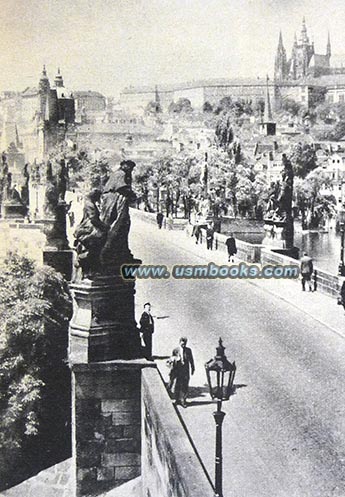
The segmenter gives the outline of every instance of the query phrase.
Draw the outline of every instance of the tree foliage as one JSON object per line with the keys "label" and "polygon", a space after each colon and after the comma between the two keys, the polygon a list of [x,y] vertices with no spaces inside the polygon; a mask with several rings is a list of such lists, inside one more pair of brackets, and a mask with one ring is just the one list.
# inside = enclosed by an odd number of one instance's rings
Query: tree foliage
{"label": "tree foliage", "polygon": [[333,195],[325,195],[321,194],[322,189],[329,187],[331,183],[331,180],[322,167],[318,167],[308,173],[306,177],[303,179],[298,178],[295,182],[295,195],[297,200],[297,204],[302,216],[302,227],[305,229],[309,229],[318,228],[322,220],[325,215],[334,215],[336,200]]}
{"label": "tree foliage", "polygon": [[[47,266],[37,268],[32,261],[16,254],[9,254],[0,273],[0,311],[2,318],[0,326],[0,457],[5,462],[0,470],[4,471],[13,463],[13,454],[17,457],[21,450],[27,446],[31,438],[39,437],[53,420],[58,422],[56,429],[61,431],[59,437],[63,437],[63,430],[70,416],[62,399],[69,395],[68,385],[64,384],[69,373],[66,366],[68,321],[71,316],[71,301],[67,285],[63,277]],[[59,382],[65,386],[66,392],[58,390]],[[55,391],[55,406],[52,400],[52,391]]]}
{"label": "tree foliage", "polygon": [[175,102],[171,102],[169,106],[168,112],[174,114],[186,113],[190,113],[194,111],[193,110],[190,99],[184,98],[180,98]]}
{"label": "tree foliage", "polygon": [[311,145],[299,142],[293,147],[290,155],[290,159],[293,165],[295,175],[303,178],[307,176],[309,172],[317,167],[317,158],[315,150]]}

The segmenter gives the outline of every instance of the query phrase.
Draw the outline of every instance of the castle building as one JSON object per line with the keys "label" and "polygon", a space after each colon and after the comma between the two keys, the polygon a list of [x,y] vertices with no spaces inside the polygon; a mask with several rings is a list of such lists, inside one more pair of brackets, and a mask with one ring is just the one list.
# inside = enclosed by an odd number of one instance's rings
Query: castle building
{"label": "castle building", "polygon": [[328,40],[325,54],[315,54],[314,43],[310,41],[307,31],[305,19],[303,18],[301,31],[299,41],[296,36],[292,47],[291,57],[288,61],[283,43],[282,33],[280,31],[278,45],[275,60],[274,74],[276,82],[290,80],[294,81],[310,77],[318,77],[324,75],[332,74],[332,69],[330,64],[331,54],[331,49],[330,36],[328,32]]}

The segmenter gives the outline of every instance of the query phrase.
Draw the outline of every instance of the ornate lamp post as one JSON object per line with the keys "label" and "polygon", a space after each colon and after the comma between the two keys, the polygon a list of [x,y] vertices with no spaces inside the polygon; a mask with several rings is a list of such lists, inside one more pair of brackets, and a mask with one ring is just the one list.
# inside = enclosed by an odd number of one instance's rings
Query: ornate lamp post
{"label": "ornate lamp post", "polygon": [[233,385],[236,369],[235,362],[231,363],[228,361],[224,353],[225,348],[222,343],[222,339],[219,337],[219,344],[216,350],[216,356],[205,364],[205,368],[211,397],[213,399],[217,399],[217,411],[213,413],[216,425],[216,439],[215,462],[215,497],[223,497],[222,484],[222,425],[225,414],[221,409],[223,400],[225,401],[229,400],[230,396],[233,392]]}
{"label": "ornate lamp post", "polygon": [[344,242],[345,222],[345,210],[343,207],[339,210],[338,214],[339,224],[341,236],[341,242],[340,259],[338,271],[339,276],[345,276],[344,254]]}

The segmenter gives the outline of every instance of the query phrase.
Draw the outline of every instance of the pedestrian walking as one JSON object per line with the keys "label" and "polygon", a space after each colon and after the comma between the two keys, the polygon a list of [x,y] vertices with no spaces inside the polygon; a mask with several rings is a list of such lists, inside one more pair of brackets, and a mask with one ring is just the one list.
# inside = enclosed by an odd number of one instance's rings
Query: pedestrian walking
{"label": "pedestrian walking", "polygon": [[213,227],[210,224],[207,228],[206,232],[206,236],[207,248],[208,250],[212,250],[213,247],[214,231]]}
{"label": "pedestrian walking", "polygon": [[168,230],[173,230],[173,217],[171,212],[168,216],[167,220],[167,224]]}
{"label": "pedestrian walking", "polygon": [[345,279],[344,279],[342,284],[338,298],[338,304],[343,306],[345,312]]}
{"label": "pedestrian walking", "polygon": [[73,211],[69,211],[68,214],[69,221],[71,229],[74,226],[75,222],[75,215]]}
{"label": "pedestrian walking", "polygon": [[193,227],[192,236],[194,236],[196,241],[196,244],[200,243],[199,242],[200,237],[201,233],[201,229],[199,224],[197,222]]}
{"label": "pedestrian walking", "polygon": [[312,258],[308,256],[309,255],[305,252],[302,257],[300,263],[300,268],[302,280],[302,291],[305,291],[305,286],[307,281],[309,287],[309,291],[312,292],[313,290],[312,285],[312,281],[313,265]]}
{"label": "pedestrian walking", "polygon": [[151,304],[148,302],[144,304],[144,311],[140,319],[140,331],[142,335],[145,346],[145,356],[147,360],[152,360],[152,336],[154,332],[154,322],[153,318],[151,314]]}
{"label": "pedestrian walking", "polygon": [[228,261],[230,262],[234,262],[234,256],[237,252],[236,242],[234,237],[232,232],[231,234],[230,232],[230,236],[227,238],[226,243],[227,248],[228,252]]}
{"label": "pedestrian walking", "polygon": [[156,219],[159,230],[160,229],[162,228],[163,218],[164,218],[163,213],[159,211],[158,213],[157,211]]}
{"label": "pedestrian walking", "polygon": [[186,337],[181,337],[179,341],[179,346],[173,350],[171,359],[173,364],[170,374],[170,381],[175,382],[174,389],[175,405],[181,404],[183,408],[187,407],[186,399],[188,394],[190,375],[194,375],[195,368],[192,350],[186,346],[188,341]]}

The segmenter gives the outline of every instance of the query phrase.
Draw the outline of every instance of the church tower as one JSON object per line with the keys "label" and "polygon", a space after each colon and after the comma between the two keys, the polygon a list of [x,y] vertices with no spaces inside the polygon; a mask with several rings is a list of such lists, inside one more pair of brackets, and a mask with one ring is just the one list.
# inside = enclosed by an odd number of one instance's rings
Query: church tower
{"label": "church tower", "polygon": [[282,34],[280,30],[278,46],[275,60],[274,77],[276,81],[282,81],[286,79],[287,73],[287,62],[286,51],[283,44]]}
{"label": "church tower", "polygon": [[330,34],[328,31],[328,39],[326,51],[326,55],[328,58],[329,61],[331,57],[331,45],[330,38]]}
{"label": "church tower", "polygon": [[50,89],[50,83],[47,74],[45,65],[44,64],[38,87],[39,95],[39,108],[41,117],[43,120],[45,115]]}
{"label": "church tower", "polygon": [[58,72],[55,78],[54,83],[56,88],[65,86],[64,85],[63,82],[62,74],[61,76],[60,68],[58,68]]}
{"label": "church tower", "polygon": [[269,85],[268,83],[269,79],[267,75],[266,80],[266,84],[265,105],[263,118],[261,124],[260,122],[261,133],[267,136],[272,136],[276,135],[276,124],[273,119],[271,106],[269,90]]}
{"label": "church tower", "polygon": [[299,40],[297,41],[296,36],[294,42],[290,64],[289,77],[292,79],[296,79],[305,78],[308,74],[308,70],[309,64],[311,59],[314,54],[314,45],[310,42],[307,31],[305,19],[303,16],[302,27]]}

